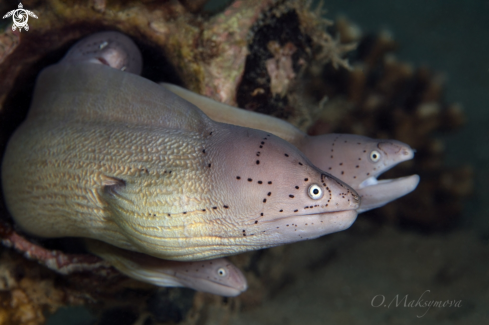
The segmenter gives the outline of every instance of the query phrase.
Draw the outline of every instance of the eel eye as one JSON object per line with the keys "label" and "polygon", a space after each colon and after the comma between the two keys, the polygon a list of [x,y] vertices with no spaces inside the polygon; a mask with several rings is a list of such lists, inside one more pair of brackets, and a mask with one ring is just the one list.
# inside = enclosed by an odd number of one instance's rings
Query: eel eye
{"label": "eel eye", "polygon": [[381,158],[381,154],[378,151],[374,150],[373,150],[370,155],[370,159],[374,162],[376,162]]}
{"label": "eel eye", "polygon": [[323,190],[316,184],[311,184],[308,189],[308,194],[311,199],[316,200],[322,198],[323,194]]}
{"label": "eel eye", "polygon": [[219,268],[217,271],[218,275],[221,277],[225,277],[227,274],[227,272],[225,268]]}

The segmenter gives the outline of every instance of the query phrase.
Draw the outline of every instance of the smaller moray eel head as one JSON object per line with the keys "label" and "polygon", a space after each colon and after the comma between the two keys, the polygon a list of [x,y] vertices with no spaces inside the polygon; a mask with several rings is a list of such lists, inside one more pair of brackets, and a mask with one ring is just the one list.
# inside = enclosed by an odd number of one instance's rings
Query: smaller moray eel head
{"label": "smaller moray eel head", "polygon": [[414,158],[414,151],[406,144],[396,140],[380,140],[352,134],[327,134],[322,136],[308,137],[309,142],[305,146],[304,151],[315,165],[329,173],[335,175],[356,190],[364,188],[377,183],[377,177],[388,170],[400,163]]}
{"label": "smaller moray eel head", "polygon": [[378,176],[400,163],[412,159],[415,153],[407,144],[394,140],[380,140],[352,134],[327,134],[323,135],[308,137],[304,145],[304,151],[314,164],[344,181],[355,189],[362,198],[361,206],[358,210],[359,213],[380,207],[409,193],[415,189],[419,182],[419,176],[415,175],[394,179],[377,180]]}
{"label": "smaller moray eel head", "polygon": [[102,32],[91,35],[84,38],[72,46],[60,63],[90,62],[97,64],[103,64],[111,67],[120,70],[136,74],[140,74],[142,69],[142,62],[141,53],[132,40],[128,37],[118,32],[109,31],[107,32]]}
{"label": "smaller moray eel head", "polygon": [[376,183],[378,176],[400,163],[414,158],[414,151],[406,144],[396,140],[383,140],[375,139],[353,134],[326,134],[322,136],[308,137],[309,142],[304,146],[304,152],[315,165],[329,173],[332,173],[355,189],[360,189]]}
{"label": "smaller moray eel head", "polygon": [[196,262],[180,262],[179,266],[175,268],[176,272],[175,275],[183,286],[192,288],[196,290],[215,294],[228,297],[233,297],[238,295],[247,290],[248,287],[246,279],[241,271],[226,259],[220,258],[212,260]]}
{"label": "smaller moray eel head", "polygon": [[107,261],[122,273],[134,279],[158,286],[167,287],[186,287],[201,291],[223,296],[231,297],[236,296],[245,291],[248,287],[246,279],[242,272],[237,267],[227,260],[223,258],[197,262],[184,262],[172,261],[160,259],[147,255],[118,248],[114,246],[95,240],[86,240],[87,247],[91,252]]}

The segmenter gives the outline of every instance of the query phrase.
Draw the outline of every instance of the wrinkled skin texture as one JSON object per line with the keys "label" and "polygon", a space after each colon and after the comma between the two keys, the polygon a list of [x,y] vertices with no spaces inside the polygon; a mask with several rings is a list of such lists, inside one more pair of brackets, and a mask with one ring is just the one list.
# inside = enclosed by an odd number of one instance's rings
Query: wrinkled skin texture
{"label": "wrinkled skin texture", "polygon": [[39,76],[32,105],[27,119],[10,140],[2,167],[2,183],[8,208],[18,224],[32,234],[47,237],[79,236],[103,240],[118,247],[145,253],[158,257],[182,261],[208,259],[317,237],[348,228],[355,219],[360,202],[358,195],[351,187],[312,165],[306,157],[292,145],[267,132],[214,122],[193,105],[146,79],[110,68],[103,64],[63,62],[45,69]]}

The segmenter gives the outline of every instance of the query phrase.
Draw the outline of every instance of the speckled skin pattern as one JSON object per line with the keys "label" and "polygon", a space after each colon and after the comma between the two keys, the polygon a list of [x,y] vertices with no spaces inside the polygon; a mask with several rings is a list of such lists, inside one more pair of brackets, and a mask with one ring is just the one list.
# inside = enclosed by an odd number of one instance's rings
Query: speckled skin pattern
{"label": "speckled skin pattern", "polygon": [[327,134],[318,136],[308,136],[302,143],[301,149],[311,161],[320,168],[334,175],[354,188],[362,198],[362,202],[358,212],[363,212],[380,207],[409,193],[415,189],[419,182],[419,175],[413,175],[395,179],[377,180],[378,176],[400,163],[414,158],[414,152],[408,145],[396,140],[380,139],[374,139],[359,135],[345,134]]}
{"label": "speckled skin pattern", "polygon": [[384,205],[413,191],[419,183],[419,176],[415,175],[394,179],[378,181],[377,177],[386,171],[400,163],[414,158],[414,151],[406,144],[396,140],[374,139],[363,136],[350,134],[327,134],[316,136],[309,136],[285,121],[266,115],[244,110],[220,103],[172,84],[163,83],[162,86],[196,105],[213,120],[226,123],[259,129],[276,135],[293,144],[302,151],[315,166],[333,175],[351,186],[363,198],[358,212],[364,212]]}
{"label": "speckled skin pattern", "polygon": [[[31,234],[47,237],[79,236],[103,240],[119,247],[173,260],[190,260],[209,259],[316,237],[348,228],[355,219],[360,200],[356,192],[349,186],[312,165],[304,155],[289,143],[267,132],[214,122],[193,105],[146,79],[101,65],[81,63],[55,65],[47,68],[40,74],[29,115],[9,141],[2,167],[2,184],[8,209],[18,224]],[[317,184],[322,196],[313,200],[308,192],[313,184]]]}
{"label": "speckled skin pattern", "polygon": [[[302,132],[286,121],[262,114],[240,109],[220,103],[177,86],[170,84],[163,84],[163,86],[197,106],[212,119],[218,122],[253,128],[269,132],[293,144],[303,152],[311,161],[317,167],[328,172],[348,184],[360,194],[362,201],[358,213],[382,206],[413,191],[419,182],[419,176],[413,175],[392,180],[383,180],[379,182],[376,178],[384,172],[398,164],[414,157],[414,152],[407,144],[394,140],[378,140],[358,135],[344,134],[328,134],[317,136],[309,136]],[[71,48],[61,63],[86,62],[104,64],[118,70],[139,74],[142,66],[142,58],[139,50],[129,37],[121,33],[109,31],[93,34],[81,40]]]}

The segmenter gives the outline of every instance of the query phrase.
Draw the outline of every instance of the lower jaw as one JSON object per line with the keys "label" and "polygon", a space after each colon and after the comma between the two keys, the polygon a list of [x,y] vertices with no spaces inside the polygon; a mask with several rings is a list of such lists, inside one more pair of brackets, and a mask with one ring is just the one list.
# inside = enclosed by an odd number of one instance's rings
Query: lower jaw
{"label": "lower jaw", "polygon": [[[296,216],[291,216],[268,222],[261,224],[260,228],[255,233],[261,238],[254,238],[259,242],[270,244],[274,246],[291,243],[295,242],[319,237],[344,230],[350,227],[356,219],[357,213],[356,209],[319,214]],[[251,236],[249,239],[253,240]]]}

